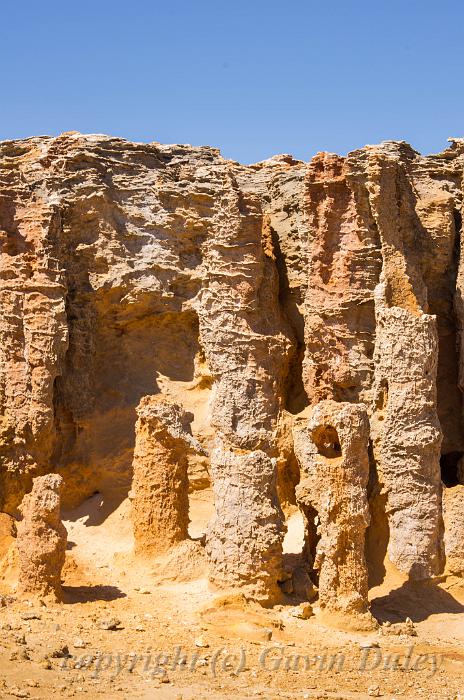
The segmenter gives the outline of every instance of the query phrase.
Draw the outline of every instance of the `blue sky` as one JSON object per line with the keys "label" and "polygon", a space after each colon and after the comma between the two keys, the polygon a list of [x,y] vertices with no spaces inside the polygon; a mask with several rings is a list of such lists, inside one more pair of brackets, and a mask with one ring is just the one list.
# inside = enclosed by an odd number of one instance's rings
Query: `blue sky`
{"label": "blue sky", "polygon": [[352,1],[254,0],[214,1],[206,0],[138,0],[2,1],[0,8],[2,59],[0,117],[0,139],[20,138],[36,134],[57,134],[67,130],[107,133],[134,140],[205,144],[219,147],[225,156],[248,163],[286,152],[305,160],[321,149],[341,153],[386,139],[405,139],[423,153],[443,150],[448,136],[464,136],[464,3],[460,0],[362,0]]}

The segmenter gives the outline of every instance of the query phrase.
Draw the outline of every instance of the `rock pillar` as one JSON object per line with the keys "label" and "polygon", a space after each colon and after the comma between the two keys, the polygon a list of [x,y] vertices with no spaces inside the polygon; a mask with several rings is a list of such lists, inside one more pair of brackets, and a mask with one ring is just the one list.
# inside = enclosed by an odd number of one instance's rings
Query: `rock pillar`
{"label": "rock pillar", "polygon": [[67,539],[67,533],[60,517],[60,497],[63,481],[61,476],[54,474],[34,478],[32,491],[24,496],[20,509],[24,519],[17,526],[17,544],[19,556],[19,575],[17,591],[19,596],[34,596],[62,600],[61,573],[64,564]]}
{"label": "rock pillar", "polygon": [[301,466],[301,481],[297,488],[297,499],[303,511],[317,512],[318,534],[320,538],[317,544],[314,566],[319,572],[319,601],[320,613],[332,623],[336,622],[337,615],[353,617],[368,624],[372,622],[368,610],[368,591],[367,570],[364,553],[365,531],[369,521],[369,512],[366,492],[369,473],[368,446],[369,424],[365,407],[361,404],[342,403],[327,400],[315,405],[307,419],[303,416],[296,421],[294,429],[295,452]]}
{"label": "rock pillar", "polygon": [[189,509],[188,494],[188,450],[202,451],[190,433],[188,416],[180,406],[167,400],[154,396],[144,396],[137,407],[136,441],[133,461],[132,504],[132,514],[136,554],[141,555],[161,554],[172,546],[188,538]]}

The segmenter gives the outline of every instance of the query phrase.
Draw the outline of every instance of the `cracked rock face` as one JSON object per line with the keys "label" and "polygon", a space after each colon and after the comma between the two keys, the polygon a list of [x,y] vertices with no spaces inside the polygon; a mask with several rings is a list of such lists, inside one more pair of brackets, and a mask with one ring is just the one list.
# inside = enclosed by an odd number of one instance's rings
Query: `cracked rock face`
{"label": "cracked rock face", "polygon": [[20,507],[23,517],[17,528],[17,545],[19,557],[19,574],[17,590],[18,595],[48,598],[58,600],[62,599],[61,572],[64,564],[67,541],[67,532],[60,518],[60,495],[63,485],[62,476],[50,474],[34,479],[32,491],[24,497]]}
{"label": "cracked rock face", "polygon": [[[35,477],[58,472],[64,479],[63,504],[75,506],[95,492],[120,499],[127,496],[133,478],[142,509],[134,505],[134,528],[151,514],[158,524],[144,534],[155,542],[162,518],[144,492],[144,473],[165,484],[163,497],[179,515],[179,537],[185,537],[188,488],[214,487],[218,502],[207,540],[214,582],[248,582],[272,595],[278,575],[283,521],[277,497],[294,504],[299,471],[291,425],[327,401],[367,411],[370,479],[365,491],[372,516],[367,532],[368,569],[382,579],[385,559],[411,578],[426,578],[442,571],[448,555],[442,517],[442,491],[463,482],[464,433],[462,399],[464,383],[462,221],[464,140],[456,138],[444,153],[423,157],[403,142],[388,142],[351,152],[345,157],[321,152],[306,164],[285,154],[248,167],[223,158],[216,148],[133,143],[116,138],[70,132],[55,138],[41,137],[0,143],[0,511],[15,516]],[[221,522],[221,498],[235,513],[228,478],[246,502],[245,529]],[[199,449],[186,446],[181,458],[171,443],[177,412],[191,414],[190,431]],[[262,523],[263,512],[274,514],[258,545],[243,541],[251,523]],[[183,465],[169,496],[167,465],[176,460]],[[364,600],[364,582],[353,580],[353,598]],[[317,533],[307,532],[307,552],[315,550]],[[347,468],[346,494],[359,485]],[[238,560],[241,551],[256,555],[256,565]],[[166,471],[152,469],[153,454],[159,454]],[[170,408],[164,416],[156,413],[164,401]],[[226,565],[225,544],[234,554]]]}

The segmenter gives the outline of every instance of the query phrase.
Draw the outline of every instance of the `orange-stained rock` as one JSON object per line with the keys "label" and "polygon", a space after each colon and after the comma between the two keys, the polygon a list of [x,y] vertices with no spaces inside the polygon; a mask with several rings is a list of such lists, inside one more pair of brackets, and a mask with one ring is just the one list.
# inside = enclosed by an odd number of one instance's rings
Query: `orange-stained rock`
{"label": "orange-stained rock", "polygon": [[174,545],[188,538],[189,509],[188,494],[188,465],[187,456],[190,451],[201,451],[201,446],[191,437],[188,417],[180,406],[155,396],[147,396],[142,399],[137,409],[136,440],[133,467],[134,472],[131,491],[133,524],[136,554],[145,556],[164,553]]}
{"label": "orange-stained rock", "polygon": [[58,600],[62,599],[61,572],[64,564],[67,541],[67,532],[61,520],[60,509],[61,498],[60,496],[63,485],[62,477],[54,473],[34,479],[32,491],[24,497],[20,507],[23,518],[17,526],[17,545],[19,557],[19,574],[17,592],[19,596],[50,598]]}
{"label": "orange-stained rock", "polygon": [[[382,579],[386,556],[405,574],[422,579],[443,571],[445,536],[442,531],[440,456],[444,480],[463,482],[464,426],[462,400],[463,387],[464,263],[462,228],[464,140],[456,138],[444,153],[423,157],[404,142],[387,142],[353,151],[345,157],[320,152],[308,164],[285,154],[247,167],[226,159],[215,148],[135,143],[102,135],[68,132],[59,136],[0,142],[0,510],[13,516],[35,477],[58,472],[65,480],[63,505],[76,505],[97,491],[107,500],[125,499],[131,486],[134,447],[148,431],[148,423],[136,435],[137,407],[147,395],[191,414],[190,429],[201,450],[188,450],[180,460],[183,486],[166,498],[179,503],[179,531],[185,536],[186,490],[209,487],[216,469],[209,456],[215,445],[223,445],[223,454],[262,453],[249,480],[259,483],[263,468],[283,502],[294,504],[299,471],[292,438],[294,417],[325,400],[366,407],[370,424],[370,480],[367,488],[372,518],[367,534],[368,568]],[[267,483],[261,504],[245,493],[247,522],[259,522],[262,508],[274,511],[274,490]],[[152,477],[168,483],[171,446],[163,446],[164,437],[153,450],[161,454],[166,471]],[[263,539],[273,553],[269,570],[275,573],[282,534],[278,525],[273,542]],[[235,552],[245,545],[238,527],[228,532]],[[226,578],[242,580],[237,558],[231,558]],[[211,530],[210,550],[219,552],[213,539],[222,526]],[[142,470],[149,468],[149,458],[141,456]]]}

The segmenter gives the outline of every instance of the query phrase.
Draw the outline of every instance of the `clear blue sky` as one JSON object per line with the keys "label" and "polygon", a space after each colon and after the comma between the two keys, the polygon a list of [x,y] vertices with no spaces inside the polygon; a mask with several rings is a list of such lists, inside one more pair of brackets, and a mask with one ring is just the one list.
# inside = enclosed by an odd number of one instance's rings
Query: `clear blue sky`
{"label": "clear blue sky", "polygon": [[446,137],[464,135],[464,3],[460,0],[319,0],[190,0],[40,0],[2,0],[0,7],[1,56],[0,140],[40,134],[57,134],[67,130],[118,135],[132,140],[208,144],[220,147],[225,156],[250,163],[284,151],[306,160],[319,150],[343,152],[385,139],[405,139],[422,152],[437,152],[446,146]]}

